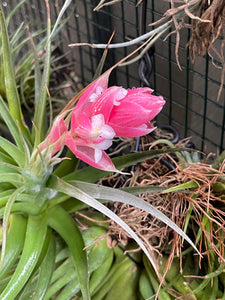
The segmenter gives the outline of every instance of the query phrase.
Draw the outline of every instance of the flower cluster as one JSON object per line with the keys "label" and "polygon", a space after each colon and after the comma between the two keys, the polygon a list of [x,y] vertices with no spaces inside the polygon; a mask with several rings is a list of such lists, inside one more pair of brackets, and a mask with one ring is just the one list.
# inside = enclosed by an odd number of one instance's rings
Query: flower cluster
{"label": "flower cluster", "polygon": [[165,102],[161,96],[156,96],[152,94],[152,90],[148,88],[135,88],[127,90],[117,86],[107,87],[108,83],[108,74],[106,73],[88,87],[79,100],[72,112],[70,126],[66,125],[62,117],[58,117],[55,121],[50,132],[43,145],[42,149],[50,145],[54,144],[51,155],[53,155],[61,149],[65,145],[80,159],[89,164],[97,168],[112,171],[116,171],[115,167],[105,151],[112,145],[112,141],[115,136],[124,137],[135,137],[145,135],[149,133],[155,129],[149,122],[160,112]]}

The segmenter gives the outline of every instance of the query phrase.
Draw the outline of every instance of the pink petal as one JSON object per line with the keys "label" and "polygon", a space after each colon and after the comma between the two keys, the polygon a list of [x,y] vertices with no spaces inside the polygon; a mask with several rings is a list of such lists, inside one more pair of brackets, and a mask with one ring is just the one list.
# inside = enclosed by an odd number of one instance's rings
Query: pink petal
{"label": "pink petal", "polygon": [[110,117],[108,121],[108,124],[114,128],[114,125],[119,125],[125,127],[137,127],[144,123],[151,120],[150,119],[150,111],[147,110],[141,106],[135,103],[122,102],[119,106],[115,106],[112,111]]}
{"label": "pink petal", "polygon": [[76,121],[77,118],[82,111],[84,111],[84,109],[92,103],[93,103],[93,99],[96,98],[97,99],[95,95],[97,95],[102,91],[106,90],[108,85],[108,80],[110,73],[110,71],[108,71],[103,74],[96,80],[91,84],[89,86],[82,96],[80,98],[78,102],[75,107],[74,111],[73,111],[71,123],[77,124]]}
{"label": "pink petal", "polygon": [[138,127],[143,124],[150,121],[161,111],[162,107],[160,107],[156,109],[148,110],[141,106],[135,103],[121,103],[120,107],[115,107],[112,112],[108,122],[109,125],[114,128],[114,125],[118,125],[126,127]]}
{"label": "pink petal", "polygon": [[90,131],[92,130],[91,120],[88,118],[86,114],[82,112],[76,121],[77,124],[72,123],[72,120],[71,123],[71,133],[74,135],[78,135],[80,138],[87,139]]}
{"label": "pink petal", "polygon": [[95,102],[91,104],[84,110],[87,115],[92,116],[98,114],[102,114],[104,115],[105,123],[107,123],[110,116],[112,110],[114,106],[116,106],[120,105],[120,101],[124,98],[127,93],[127,91],[120,87],[114,86],[107,89],[97,98]]}
{"label": "pink petal", "polygon": [[[66,135],[65,139],[65,143],[68,147],[75,155],[78,158],[82,160],[88,164],[96,168],[108,171],[116,171],[116,169],[114,165],[109,157],[106,153],[105,151],[102,151],[101,159],[97,162],[95,161],[96,157],[95,149],[89,146],[90,145],[81,144],[81,139],[80,142],[79,142],[72,138],[71,136],[67,135]],[[77,142],[80,144],[78,146]]]}
{"label": "pink petal", "polygon": [[126,98],[123,99],[123,102],[130,102],[128,103],[134,102],[144,107],[149,110],[156,109],[165,105],[165,100],[160,96],[152,95],[152,90],[148,88],[135,88],[137,89],[132,89],[128,90],[128,92]]}
{"label": "pink petal", "polygon": [[153,127],[150,123],[146,123],[139,127],[127,127],[116,125],[115,124],[113,128],[115,131],[117,136],[124,137],[135,137],[144,135],[148,134],[153,131],[156,127]]}
{"label": "pink petal", "polygon": [[43,143],[41,147],[41,151],[47,147],[54,144],[59,140],[59,142],[53,147],[52,152],[52,157],[56,152],[60,151],[63,146],[63,141],[62,137],[65,132],[67,131],[67,127],[65,124],[63,119],[56,118],[56,119],[53,124],[52,128],[50,132],[46,138],[44,143]]}
{"label": "pink petal", "polygon": [[152,95],[152,90],[148,88],[138,88],[136,89],[128,90],[127,96],[121,100],[120,106],[114,106],[109,119],[108,124],[114,128],[114,124],[116,127],[117,125],[127,127],[138,127],[143,124],[150,121],[160,112],[162,108],[165,103],[164,99],[161,97]]}

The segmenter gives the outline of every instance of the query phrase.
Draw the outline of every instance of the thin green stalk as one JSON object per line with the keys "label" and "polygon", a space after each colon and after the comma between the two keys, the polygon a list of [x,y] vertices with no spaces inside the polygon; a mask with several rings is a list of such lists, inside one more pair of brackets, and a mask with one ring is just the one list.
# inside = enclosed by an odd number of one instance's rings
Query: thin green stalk
{"label": "thin green stalk", "polygon": [[47,16],[47,41],[45,59],[44,66],[44,70],[42,76],[41,84],[39,88],[36,84],[35,88],[40,90],[35,90],[35,94],[38,93],[39,95],[35,108],[34,118],[33,121],[35,125],[33,128],[33,130],[32,134],[35,140],[35,146],[37,146],[42,140],[45,136],[46,133],[44,129],[44,126],[46,122],[46,113],[45,115],[46,110],[47,90],[49,83],[50,74],[51,52],[51,39],[49,39],[51,32],[51,25],[50,12],[47,0],[46,2]]}
{"label": "thin green stalk", "polygon": [[10,45],[5,20],[2,9],[0,6],[0,20],[2,39],[3,55],[3,59],[4,73],[5,79],[6,93],[9,106],[9,109],[13,117],[16,121],[23,132],[28,138],[29,136],[29,132],[23,121],[23,117],[20,104],[20,101],[16,85],[15,74],[12,59]]}

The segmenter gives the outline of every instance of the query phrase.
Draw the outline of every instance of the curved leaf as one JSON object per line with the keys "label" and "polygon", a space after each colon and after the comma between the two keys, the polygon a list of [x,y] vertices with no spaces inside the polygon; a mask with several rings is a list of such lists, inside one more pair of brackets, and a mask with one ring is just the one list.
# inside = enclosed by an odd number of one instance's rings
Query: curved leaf
{"label": "curved leaf", "polygon": [[64,239],[68,246],[73,256],[78,276],[78,278],[83,297],[83,300],[89,300],[90,298],[89,294],[88,281],[88,269],[86,252],[84,250],[84,242],[81,234],[77,226],[68,213],[64,209],[59,206],[53,206],[48,212],[48,225],[52,228]]}
{"label": "curved leaf", "polygon": [[186,240],[196,251],[200,254],[196,247],[189,237],[173,222],[165,215],[148,202],[144,200],[121,190],[111,188],[89,183],[76,181],[69,182],[74,186],[84,191],[89,195],[96,198],[109,201],[120,202],[137,207],[149,213],[163,222],[174,230]]}
{"label": "curved leaf", "polygon": [[[112,160],[117,170],[128,167],[132,165],[134,165],[147,159],[151,159],[156,157],[162,154],[173,153],[183,151],[188,151],[192,152],[197,150],[183,148],[179,148],[175,147],[177,148],[172,148],[156,150],[152,150],[135,153],[132,153],[125,155],[113,158]],[[77,180],[86,181],[92,183],[96,182],[100,179],[108,174],[110,172],[108,172],[88,166],[70,174],[69,174],[62,178],[67,181],[70,180]]]}
{"label": "curved leaf", "polygon": [[0,269],[0,278],[2,278],[9,269],[14,263],[20,254],[23,248],[25,237],[27,220],[23,217],[19,215],[13,214],[15,215],[11,215],[10,222],[10,226],[7,233],[6,244],[5,254],[4,259],[2,265]]}
{"label": "curved leaf", "polygon": [[[34,117],[33,121],[35,125],[35,127],[33,127],[33,131],[32,133],[34,137],[35,135],[35,145],[38,145],[44,137],[46,133],[45,131],[44,133],[44,126],[46,119],[46,113],[45,115],[46,110],[47,90],[47,89],[49,82],[50,74],[51,52],[51,38],[47,41],[45,58],[44,65],[44,69],[43,71],[41,83],[38,92],[37,90],[39,96],[36,103]],[[47,18],[47,38],[49,38],[51,31],[51,25],[49,5],[47,1],[46,0]]]}
{"label": "curved leaf", "polygon": [[[32,203],[28,203],[26,202],[24,203],[14,203],[11,210],[11,213],[22,213],[26,215],[36,216],[40,215],[41,212],[41,208],[38,206]],[[2,207],[4,208],[0,208],[0,218],[2,218],[4,214],[4,209],[6,208]],[[1,180],[1,175],[0,178]]]}
{"label": "curved leaf", "polygon": [[3,233],[2,238],[2,242],[1,257],[0,266],[2,266],[4,260],[6,248],[7,230],[8,230],[9,222],[12,206],[16,200],[17,197],[22,191],[21,187],[20,189],[15,190],[11,196],[9,197],[4,210],[3,221],[2,225]]}
{"label": "curved leaf", "polygon": [[[94,208],[99,211],[113,220],[123,228],[137,243],[142,249],[152,264],[157,273],[157,269],[155,264],[154,260],[150,255],[148,251],[141,240],[136,234],[125,222],[109,209],[104,205],[94,198],[93,197],[94,193],[89,194],[83,191],[83,189],[80,189],[58,178],[54,177],[55,180],[51,180],[51,188],[52,188],[60,192],[62,192],[75,198]],[[126,196],[128,194],[124,192],[123,192]],[[139,200],[139,198],[134,197],[137,199]],[[133,197],[135,196],[129,195]]]}
{"label": "curved leaf", "polygon": [[72,298],[79,290],[78,280],[76,280],[76,278],[72,280],[60,291],[60,292],[55,299],[56,300],[61,300],[70,299],[74,299]]}
{"label": "curved leaf", "polygon": [[[78,279],[77,274],[74,269],[68,268],[64,274],[52,285],[51,285],[46,294],[43,300],[46,300],[53,299],[55,294],[58,294],[59,291],[66,286],[72,284],[73,288],[73,292],[77,292],[80,291],[80,287]],[[63,298],[63,300],[66,299],[71,299],[69,298]],[[72,297],[74,295],[73,293]],[[86,298],[81,298],[84,299]]]}
{"label": "curved leaf", "polygon": [[57,28],[64,13],[71,3],[72,0],[65,0],[62,8],[60,11],[54,26],[51,33],[49,37],[49,39],[51,39],[55,32]]}
{"label": "curved leaf", "polygon": [[[2,118],[6,124],[16,143],[20,150],[23,150],[24,148],[23,142],[22,142],[19,130],[14,118],[13,117],[9,111],[9,110],[6,104],[0,95],[0,114]],[[27,142],[29,142],[28,139]]]}
{"label": "curved leaf", "polygon": [[41,300],[43,299],[48,287],[52,276],[53,270],[55,263],[55,243],[53,235],[51,235],[51,239],[49,245],[46,255],[40,267],[40,271],[38,279],[37,285],[35,288],[35,295],[33,296],[33,300]]}
{"label": "curved leaf", "polygon": [[134,195],[137,195],[145,193],[153,193],[162,192],[167,189],[165,188],[167,187],[159,186],[148,185],[144,186],[136,186],[121,188],[124,192],[127,192]]}
{"label": "curved leaf", "polygon": [[9,109],[14,119],[17,121],[20,128],[25,134],[28,138],[30,136],[29,131],[24,125],[23,120],[22,109],[21,111],[20,101],[17,89],[14,70],[13,65],[10,46],[5,20],[2,8],[0,6],[0,20],[2,37],[3,57],[3,62],[5,81],[6,90],[7,98],[9,106]]}
{"label": "curved leaf", "polygon": [[25,153],[12,143],[6,139],[0,136],[0,146],[8,155],[12,157],[17,164],[21,167],[24,167],[25,163]]}
{"label": "curved leaf", "polygon": [[30,216],[28,220],[26,235],[23,251],[19,262],[15,271],[12,276],[10,281],[0,296],[0,300],[11,300],[16,298],[17,294],[21,291],[28,280],[35,267],[41,252],[47,230],[46,218],[44,216],[40,216],[36,217]]}
{"label": "curved leaf", "polygon": [[16,187],[21,187],[21,186],[23,183],[23,179],[22,175],[15,173],[1,173],[0,179],[0,183],[8,183],[14,185]]}
{"label": "curved leaf", "polygon": [[7,17],[6,22],[7,26],[9,22],[12,17],[17,11],[20,7],[21,6],[28,0],[23,0],[21,1],[12,9]]}

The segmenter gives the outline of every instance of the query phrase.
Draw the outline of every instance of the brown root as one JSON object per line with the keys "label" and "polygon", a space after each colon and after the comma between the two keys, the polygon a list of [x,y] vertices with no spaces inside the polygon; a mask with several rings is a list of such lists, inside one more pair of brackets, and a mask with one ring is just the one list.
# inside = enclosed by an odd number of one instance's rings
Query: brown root
{"label": "brown root", "polygon": [[[223,196],[215,194],[212,190],[213,184],[219,181],[219,179],[224,173],[224,168],[225,164],[222,164],[220,170],[213,169],[211,165],[206,163],[187,163],[184,161],[181,166],[177,163],[176,172],[168,171],[163,164],[161,158],[148,160],[143,162],[137,166],[135,173],[123,183],[124,186],[142,186],[155,185],[167,187],[175,186],[186,182],[193,181],[197,182],[197,187],[185,192],[179,191],[165,194],[159,193],[141,194],[140,197],[161,211],[166,215],[182,229],[186,228],[186,232],[192,239],[203,256],[207,257],[210,265],[210,254],[212,250],[217,258],[224,262],[224,245],[223,238],[225,234],[225,213],[223,208],[225,207],[225,201]],[[135,207],[117,202],[111,208],[115,213],[129,225],[143,241],[148,249],[159,257],[164,254],[182,256],[182,251],[186,249],[189,245],[184,243],[181,237],[165,224],[149,214]],[[109,233],[124,245],[128,244],[130,238],[124,230],[114,222],[110,220]],[[117,177],[107,177],[100,183],[117,187],[121,187],[121,176]],[[176,163],[173,158],[174,157],[166,156]],[[199,266],[201,262],[201,258],[199,256]]]}

